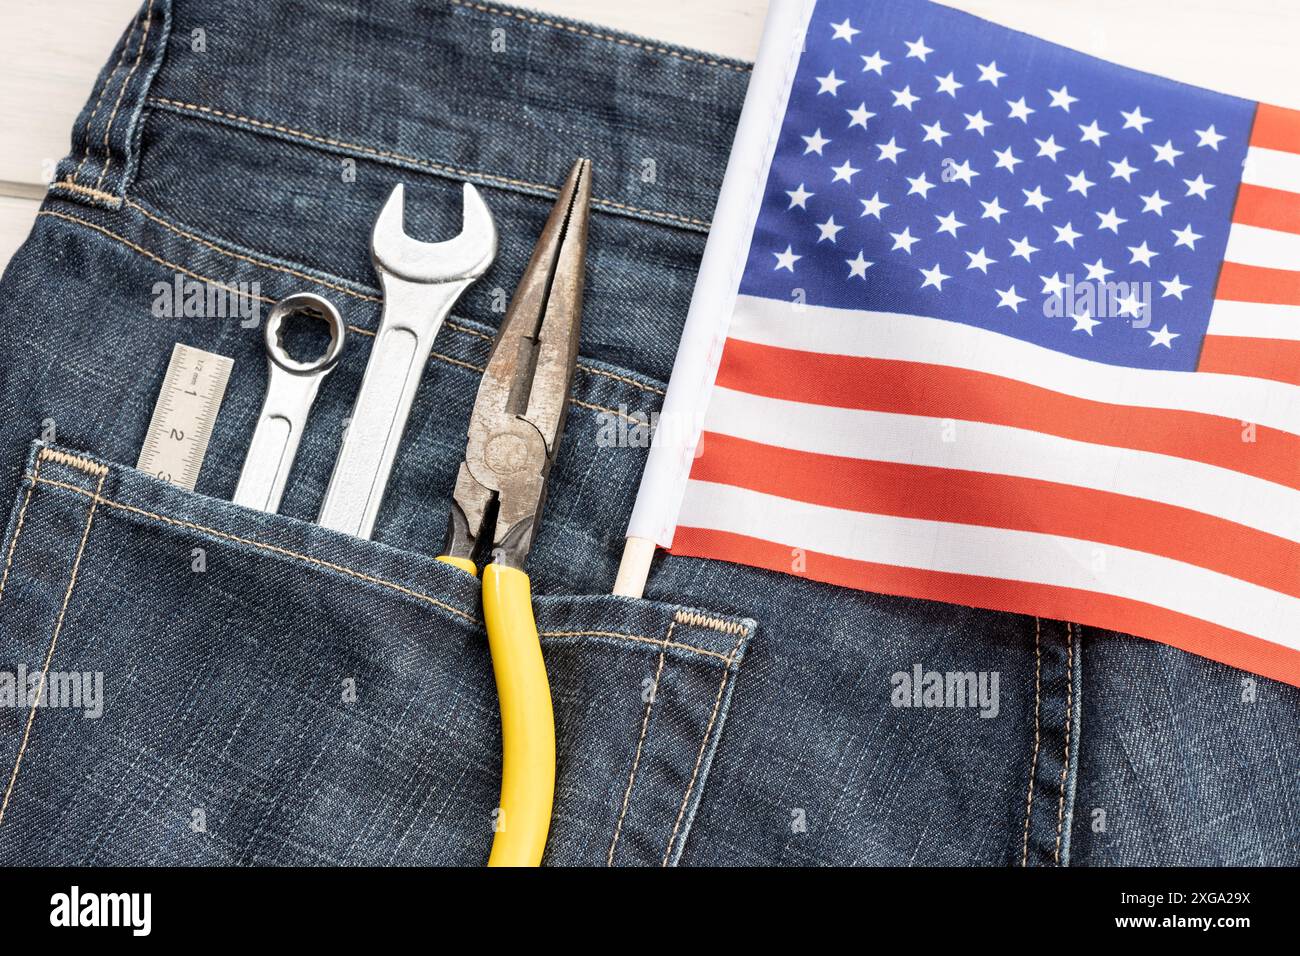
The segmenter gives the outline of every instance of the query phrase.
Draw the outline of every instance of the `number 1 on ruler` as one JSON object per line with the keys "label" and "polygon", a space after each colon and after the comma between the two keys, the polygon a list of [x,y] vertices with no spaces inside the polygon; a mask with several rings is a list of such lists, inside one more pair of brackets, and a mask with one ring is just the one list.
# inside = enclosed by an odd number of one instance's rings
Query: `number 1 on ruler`
{"label": "number 1 on ruler", "polygon": [[138,469],[189,490],[194,489],[233,365],[229,358],[178,343],[174,347],[137,465]]}

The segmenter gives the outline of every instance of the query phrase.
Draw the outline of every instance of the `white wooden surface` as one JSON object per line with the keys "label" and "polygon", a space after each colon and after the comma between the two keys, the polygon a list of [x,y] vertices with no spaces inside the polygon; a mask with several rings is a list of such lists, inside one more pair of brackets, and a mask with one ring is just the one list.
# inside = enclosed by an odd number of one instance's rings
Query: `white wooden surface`
{"label": "white wooden surface", "polygon": [[[951,5],[1113,61],[1246,97],[1300,109],[1300,59],[1295,46],[1300,33],[1300,1],[1282,0],[947,0]],[[68,151],[70,129],[118,35],[138,7],[140,0],[5,0],[0,6],[0,264],[6,263],[31,226],[41,194],[56,161]],[[724,55],[750,59],[756,50],[767,0],[620,0],[532,0],[529,6],[544,13],[569,16]]]}

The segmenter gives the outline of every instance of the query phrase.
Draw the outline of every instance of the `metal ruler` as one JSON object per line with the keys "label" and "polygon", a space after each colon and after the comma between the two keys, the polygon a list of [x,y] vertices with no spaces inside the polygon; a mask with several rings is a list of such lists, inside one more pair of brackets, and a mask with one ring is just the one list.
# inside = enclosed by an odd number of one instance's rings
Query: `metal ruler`
{"label": "metal ruler", "polygon": [[136,468],[188,490],[194,489],[233,366],[233,359],[177,343],[174,347]]}

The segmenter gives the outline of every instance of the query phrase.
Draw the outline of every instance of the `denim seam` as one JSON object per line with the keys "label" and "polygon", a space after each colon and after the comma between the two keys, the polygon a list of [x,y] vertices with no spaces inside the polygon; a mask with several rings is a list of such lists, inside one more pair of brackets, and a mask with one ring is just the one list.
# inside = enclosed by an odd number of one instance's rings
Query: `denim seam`
{"label": "denim seam", "polygon": [[675,617],[669,623],[663,639],[649,700],[646,704],[635,753],[621,807],[607,856],[606,867],[612,867],[616,848],[628,808],[648,728],[648,724],[653,706],[657,699],[659,684],[666,658],[666,652],[677,622]]}
{"label": "denim seam", "polygon": [[[51,454],[42,453],[31,479],[34,485],[38,483],[76,493],[113,508],[175,527],[181,527],[331,570],[356,579],[391,589],[449,612],[476,626],[482,626],[481,620],[443,601],[400,584],[342,565],[254,539],[243,537],[195,523],[155,513],[109,498],[72,484],[38,476],[40,459],[57,455],[50,449]],[[663,641],[649,636],[600,631],[539,631],[539,637],[604,636],[663,647]],[[680,642],[672,642],[669,647],[723,660],[729,667],[734,661],[734,654],[725,656],[711,650]],[[690,613],[680,609],[677,614]]]}
{"label": "denim seam", "polygon": [[[719,713],[727,683],[731,676],[731,667],[748,632],[748,627],[743,627],[730,654],[720,682],[713,709],[697,754],[692,774],[683,798],[673,829],[666,846],[661,866],[667,866],[692,793],[695,786],[706,749]],[[674,620],[680,620],[684,613],[679,611]]]}
{"label": "denim seam", "polygon": [[12,564],[23,528],[26,514],[36,483],[39,479],[39,472],[42,459],[38,457],[34,470],[32,482],[27,489],[23,504],[19,511],[15,529],[14,537],[10,544],[3,573],[0,577],[0,602],[2,600]]}
{"label": "denim seam", "polygon": [[[134,35],[137,22],[134,18],[130,25],[126,36],[122,42],[122,48],[116,63],[113,68],[105,78],[90,114],[83,129],[83,136],[86,141],[85,150],[76,168],[71,175],[71,184],[76,185],[77,180],[84,166],[90,155],[90,138],[91,128],[102,104],[105,95],[114,78],[124,63],[131,39]],[[94,193],[99,192],[88,187],[80,187]],[[115,199],[107,194],[101,194],[105,197]]]}
{"label": "denim seam", "polygon": [[677,621],[689,626],[702,627],[708,628],[735,636],[744,636],[748,631],[748,627],[740,622],[724,620],[695,612],[682,610],[677,613]]}
{"label": "denim seam", "polygon": [[[281,272],[366,301],[378,304],[382,303],[382,298],[355,291],[331,281],[285,266],[232,251],[186,231],[143,208],[137,203],[127,200],[127,205],[153,221],[186,239],[218,253],[255,266]],[[88,226],[142,254],[160,264],[224,289],[271,304],[276,302],[273,298],[234,289],[208,277],[166,260],[126,238],[87,220],[54,210],[44,210],[38,215],[49,215]],[[628,376],[621,375],[578,362],[577,367],[588,373],[624,383],[646,392],[659,395],[665,394],[664,389],[642,383]],[[444,324],[457,332],[491,342],[491,336],[450,319]],[[349,330],[364,336],[373,337],[376,331],[349,324]],[[481,372],[482,368],[464,363],[469,367]],[[70,189],[72,184],[60,183],[54,185],[67,185]],[[611,409],[601,409],[618,415]],[[456,365],[456,360],[446,359]]]}
{"label": "denim seam", "polygon": [[751,72],[752,67],[746,64],[734,63],[692,54],[666,47],[654,45],[625,36],[596,32],[580,26],[546,18],[523,12],[506,10],[467,0],[449,0],[455,5],[473,9],[477,11],[512,18],[537,25],[541,25],[570,32],[585,37],[607,41],[639,49],[646,52],[668,55],[690,62],[727,69],[738,72]]}
{"label": "denim seam", "polygon": [[106,468],[99,475],[97,487],[90,500],[86,521],[70,574],[69,582],[54,627],[43,665],[35,699],[32,704],[3,801],[0,805],[0,825],[2,822],[13,793],[23,758],[28,745],[40,697],[43,692],[66,613],[78,576],[80,567],[98,504],[101,500],[100,493],[108,473]]}
{"label": "denim seam", "polygon": [[[350,151],[381,160],[386,159],[413,165],[455,178],[477,180],[498,187],[521,187],[554,196],[559,194],[558,187],[513,177],[437,162],[304,131],[276,123],[264,121],[203,105],[154,96],[148,99],[149,104],[219,117],[226,120],[276,132],[291,138],[327,145],[337,150]],[[683,225],[706,232],[712,223],[695,217],[623,203],[613,199],[593,198],[590,203],[595,207],[618,213],[624,212],[647,217],[671,225]]]}
{"label": "denim seam", "polygon": [[[668,639],[663,639],[602,630],[556,631],[541,632],[541,636],[555,638],[588,637],[604,637],[648,643],[660,648],[684,650],[720,660],[725,664],[730,664],[731,660],[728,655],[704,648],[671,640],[671,625]],[[675,615],[682,615],[684,611],[677,611]]]}
{"label": "denim seam", "polygon": [[185,528],[236,543],[242,544],[338,572],[357,579],[389,588],[442,609],[475,625],[480,625],[481,621],[454,606],[423,593],[396,583],[341,565],[275,545],[236,535],[195,523],[154,513],[116,500],[106,498],[80,487],[44,477],[39,483],[84,495],[111,507],[154,520],[172,526]]}
{"label": "denim seam", "polygon": [[[226,290],[250,297],[269,304],[275,304],[276,299],[236,289],[185,267],[165,259],[145,248],[97,224],[81,218],[53,210],[42,210],[37,216],[50,216],[86,226],[163,266]],[[570,402],[581,407],[615,416],[639,426],[643,421],[622,411],[570,398]],[[483,367],[436,352],[430,352],[430,357],[456,366],[481,373],[485,371]],[[621,379],[622,377],[579,363],[577,367],[587,372]],[[349,331],[368,337],[374,337],[375,331],[348,324]],[[456,323],[446,323],[457,332],[477,336],[482,335]]]}
{"label": "denim seam", "polygon": [[107,475],[109,471],[107,466],[83,457],[75,455],[51,447],[43,447],[37,457],[37,463],[48,460],[78,470],[96,477],[101,477]]}
{"label": "denim seam", "polygon": [[1034,722],[1034,745],[1030,771],[1026,806],[1021,867],[1028,867],[1028,858],[1029,836],[1038,757],[1041,739],[1040,728],[1041,684],[1041,619],[1035,617],[1035,699]]}
{"label": "denim seam", "polygon": [[137,49],[136,57],[119,90],[115,104],[104,133],[103,144],[105,155],[105,163],[95,184],[96,189],[101,188],[105,177],[112,165],[113,157],[109,142],[112,128],[120,109],[126,90],[140,65],[148,39],[151,25],[154,0],[148,0],[144,17],[144,26]]}
{"label": "denim seam", "polygon": [[65,179],[50,184],[48,190],[66,190],[78,194],[86,195],[104,202],[113,208],[120,208],[123,203],[123,198],[98,189],[80,184],[72,179]]}
{"label": "denim seam", "polygon": [[1067,691],[1066,714],[1064,733],[1064,752],[1062,769],[1060,777],[1060,794],[1059,798],[1054,860],[1059,866],[1061,861],[1061,847],[1066,798],[1066,780],[1069,769],[1071,722],[1073,715],[1074,630],[1076,626],[1072,623],[1067,623]]}
{"label": "denim seam", "polygon": [[[330,279],[318,277],[304,271],[265,259],[236,252],[203,237],[188,231],[135,201],[126,198],[125,205],[175,234],[220,254],[260,267],[282,272],[372,304],[383,304],[382,296],[358,291]],[[589,373],[613,379],[645,391],[661,395],[665,394],[665,390],[642,383],[628,376],[624,376],[579,363],[578,367]],[[466,334],[490,342],[494,340],[492,336],[448,319],[446,325]],[[357,329],[362,334],[374,336],[374,331]]]}

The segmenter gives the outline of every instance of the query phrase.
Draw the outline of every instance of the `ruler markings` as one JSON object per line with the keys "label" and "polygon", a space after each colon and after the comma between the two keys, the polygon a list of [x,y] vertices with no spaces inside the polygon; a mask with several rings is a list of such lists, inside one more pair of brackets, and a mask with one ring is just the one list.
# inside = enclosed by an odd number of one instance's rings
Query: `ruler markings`
{"label": "ruler markings", "polygon": [[227,386],[233,365],[230,358],[178,343],[174,347],[136,468],[190,490],[194,489],[206,452],[215,420]]}

